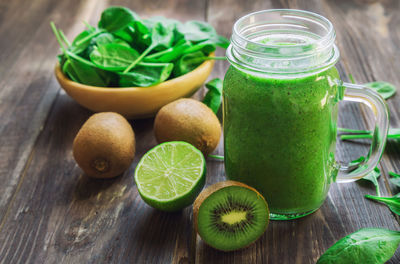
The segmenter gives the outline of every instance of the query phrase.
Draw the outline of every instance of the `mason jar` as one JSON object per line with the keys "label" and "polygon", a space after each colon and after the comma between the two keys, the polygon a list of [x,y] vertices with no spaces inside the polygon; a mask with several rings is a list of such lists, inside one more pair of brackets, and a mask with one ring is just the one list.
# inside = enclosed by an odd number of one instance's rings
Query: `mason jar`
{"label": "mason jar", "polygon": [[[388,130],[388,111],[384,99],[374,91],[364,86],[345,83],[341,81],[335,64],[339,61],[339,51],[335,43],[335,31],[331,22],[323,16],[308,11],[279,9],[261,11],[249,14],[241,18],[234,24],[231,42],[226,54],[231,65],[225,75],[223,89],[223,116],[225,163],[226,176],[230,179],[245,183],[257,189],[265,198],[269,205],[271,219],[282,220],[298,218],[314,212],[323,204],[332,182],[354,181],[364,176],[373,170],[379,162],[384,149]],[[375,119],[375,126],[372,143],[367,158],[356,166],[338,163],[335,159],[338,107],[340,101],[364,102],[372,111]]]}

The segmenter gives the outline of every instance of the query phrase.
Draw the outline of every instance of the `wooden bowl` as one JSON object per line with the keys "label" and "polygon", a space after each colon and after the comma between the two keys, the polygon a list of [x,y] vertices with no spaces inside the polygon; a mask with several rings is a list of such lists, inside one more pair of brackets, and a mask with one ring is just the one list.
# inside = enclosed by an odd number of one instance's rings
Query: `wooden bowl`
{"label": "wooden bowl", "polygon": [[120,88],[91,86],[75,82],[69,79],[61,70],[58,63],[55,68],[55,74],[58,81],[61,86],[66,92],[70,96],[77,102],[84,107],[96,112],[110,111],[119,113],[130,119],[144,118],[154,116],[161,107],[171,102],[183,97],[189,97],[195,93],[202,85],[206,80],[210,74],[213,68],[214,60],[207,60],[194,70],[186,74],[150,87],[132,87]]}

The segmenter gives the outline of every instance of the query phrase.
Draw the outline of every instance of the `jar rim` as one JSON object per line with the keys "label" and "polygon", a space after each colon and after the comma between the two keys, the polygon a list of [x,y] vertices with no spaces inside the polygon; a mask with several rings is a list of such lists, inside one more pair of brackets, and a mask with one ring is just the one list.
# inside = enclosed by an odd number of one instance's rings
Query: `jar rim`
{"label": "jar rim", "polygon": [[235,22],[231,39],[231,43],[226,52],[228,61],[233,65],[242,69],[254,72],[273,74],[304,74],[320,72],[333,66],[339,59],[339,51],[334,43],[336,35],[333,25],[328,19],[321,15],[308,11],[293,9],[271,9],[254,12],[246,15],[240,18]]}
{"label": "jar rim", "polygon": [[[305,14],[316,18],[319,19],[327,24],[329,28],[326,34],[317,41],[319,42],[323,42],[332,37],[332,33],[335,37],[335,33],[333,25],[328,19],[323,16],[313,12],[304,10],[294,9],[265,9],[267,10],[262,10],[250,13],[238,19],[234,24],[233,29],[233,33],[243,40],[251,43],[256,45],[260,45],[266,47],[279,47],[280,45],[267,44],[253,41],[250,39],[243,36],[242,35],[238,30],[239,25],[245,20],[252,16],[267,13],[286,12],[295,14],[296,13],[301,14]],[[308,45],[310,44],[296,44],[296,46],[303,46]]]}

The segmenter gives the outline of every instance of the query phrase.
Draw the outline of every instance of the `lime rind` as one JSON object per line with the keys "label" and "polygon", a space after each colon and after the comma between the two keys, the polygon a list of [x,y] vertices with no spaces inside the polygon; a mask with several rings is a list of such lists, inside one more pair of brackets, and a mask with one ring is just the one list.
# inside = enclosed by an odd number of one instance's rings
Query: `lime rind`
{"label": "lime rind", "polygon": [[135,170],[135,180],[139,193],[147,203],[156,208],[167,211],[180,209],[192,202],[205,183],[205,160],[203,154],[197,149],[189,143],[176,141],[160,144],[149,151],[142,157]]}

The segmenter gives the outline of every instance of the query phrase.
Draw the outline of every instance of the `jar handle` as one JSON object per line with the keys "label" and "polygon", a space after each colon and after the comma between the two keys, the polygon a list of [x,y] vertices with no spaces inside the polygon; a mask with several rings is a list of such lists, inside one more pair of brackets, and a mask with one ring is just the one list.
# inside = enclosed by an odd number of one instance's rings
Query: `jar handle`
{"label": "jar handle", "polygon": [[385,100],[375,91],[365,86],[346,83],[341,84],[346,88],[344,94],[343,101],[359,102],[368,106],[373,112],[375,119],[375,125],[372,137],[372,142],[366,159],[355,166],[345,165],[341,164],[340,166],[338,175],[336,179],[337,182],[349,182],[354,181],[363,177],[373,170],[378,164],[385,148],[389,124],[389,112]]}

